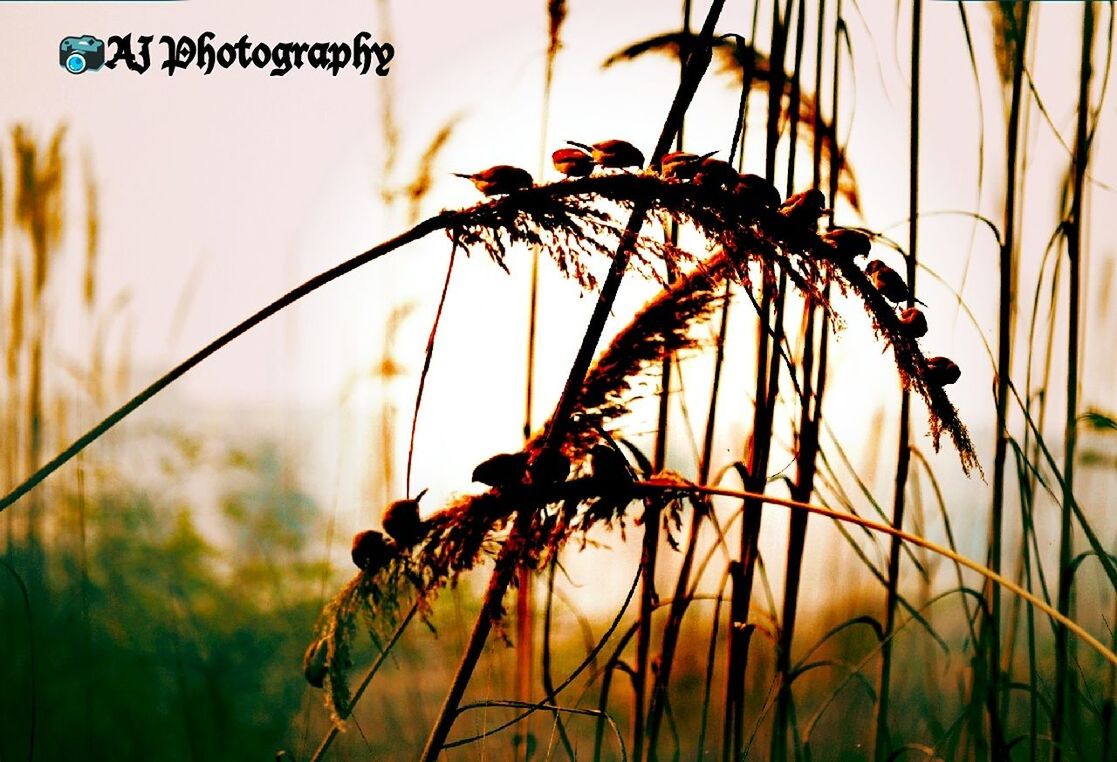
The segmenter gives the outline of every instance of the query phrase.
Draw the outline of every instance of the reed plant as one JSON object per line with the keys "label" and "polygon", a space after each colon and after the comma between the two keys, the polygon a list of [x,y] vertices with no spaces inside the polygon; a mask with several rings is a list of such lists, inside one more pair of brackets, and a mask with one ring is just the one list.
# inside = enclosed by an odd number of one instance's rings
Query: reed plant
{"label": "reed plant", "polygon": [[[549,723],[548,758],[695,759],[1104,759],[1112,755],[1117,641],[1093,619],[1076,617],[1075,597],[1089,567],[1107,615],[1117,604],[1117,563],[1102,515],[1081,490],[1083,420],[1097,433],[1117,428],[1113,415],[1094,409],[1083,419],[1086,302],[1092,146],[1108,75],[1097,85],[1098,7],[1083,3],[1077,106],[1058,225],[1031,293],[1020,284],[1021,263],[1035,254],[1022,234],[1027,179],[1028,119],[1047,111],[1031,76],[1037,9],[1028,3],[997,3],[988,15],[958,3],[957,16],[980,85],[974,29],[983,24],[995,46],[1004,103],[1003,199],[997,215],[957,214],[994,232],[998,268],[995,326],[983,326],[959,295],[959,311],[997,337],[986,349],[995,387],[988,394],[923,336],[947,311],[924,285],[939,280],[923,239],[929,213],[921,189],[925,135],[943,115],[925,109],[923,84],[931,72],[924,35],[931,3],[902,2],[909,81],[906,166],[887,181],[906,189],[906,242],[898,245],[869,218],[845,142],[846,86],[855,56],[843,0],[757,0],[744,8],[713,0],[705,8],[682,2],[680,28],[626,45],[605,64],[639,67],[645,54],[668,54],[679,64],[679,82],[648,160],[632,171],[611,168],[602,144],[583,160],[601,165],[579,177],[499,184],[508,167],[468,176],[492,198],[415,221],[410,228],[290,290],[170,370],[42,464],[42,397],[18,396],[27,420],[13,424],[31,443],[26,459],[8,459],[8,474],[29,472],[0,499],[0,510],[24,510],[32,533],[41,511],[41,483],[199,363],[302,297],[435,233],[446,236],[451,251],[438,316],[459,255],[485,258],[506,271],[517,257],[531,256],[522,450],[486,461],[473,476],[490,488],[414,512],[405,531],[389,519],[355,538],[357,573],[324,605],[307,647],[305,676],[323,695],[332,723],[312,758],[324,759],[377,687],[383,665],[420,621],[435,622],[441,597],[467,575],[489,574],[473,622],[421,750],[406,751],[428,761],[486,746],[507,729],[517,757],[541,756],[539,729]],[[829,426],[827,409],[871,402],[836,398],[830,380],[841,333],[869,333],[894,362],[896,446],[884,497]],[[640,547],[630,588],[601,632],[577,652],[556,633],[564,557],[598,552],[604,538]],[[550,266],[596,300],[560,394],[547,420],[535,422],[539,270]],[[39,378],[35,321],[58,220],[49,182],[58,160],[50,150],[45,170],[25,149],[21,159],[42,187],[16,196],[16,222],[31,241],[32,279],[10,281],[31,331],[10,327],[9,376]],[[978,449],[951,397],[955,388],[988,404],[994,425],[984,558],[966,556],[955,530],[962,518],[941,484],[959,472],[984,496]],[[699,88],[722,87],[728,71],[734,105],[726,161],[698,157],[691,177],[673,175],[664,156],[689,148],[683,128]],[[541,144],[547,150],[549,107],[567,16],[583,11],[578,4],[548,2]],[[515,645],[511,695],[476,685],[488,651],[499,636]],[[651,298],[610,336],[605,331],[622,283],[642,280]],[[1066,386],[1063,442],[1052,442],[1044,417],[1063,354]],[[436,137],[408,196],[415,219],[439,153],[450,144],[451,122]],[[854,582],[820,576],[813,553],[835,546]],[[1040,510],[1058,514],[1058,557],[1046,552]],[[748,390],[724,388],[726,364],[744,357]],[[639,433],[643,397],[655,398],[654,432]],[[427,344],[412,433],[438,330],[437,317]],[[715,447],[730,429],[743,432],[726,460]],[[374,661],[357,677],[363,635],[371,639]],[[458,721],[482,712],[487,720],[475,733]],[[758,146],[763,166],[749,167],[745,147]],[[932,456],[946,438],[958,460]],[[705,419],[691,421],[691,400],[701,399]],[[690,471],[679,449],[692,440]],[[703,361],[709,376],[688,372]]]}

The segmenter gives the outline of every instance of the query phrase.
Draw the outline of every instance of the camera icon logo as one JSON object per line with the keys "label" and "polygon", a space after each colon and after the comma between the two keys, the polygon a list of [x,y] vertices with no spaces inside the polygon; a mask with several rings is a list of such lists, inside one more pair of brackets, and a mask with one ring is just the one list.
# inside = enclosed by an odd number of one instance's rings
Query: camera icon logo
{"label": "camera icon logo", "polygon": [[103,66],[105,59],[105,47],[103,41],[91,35],[84,35],[79,37],[69,36],[62,39],[59,48],[59,61],[61,66],[72,74],[80,74],[86,71],[96,71]]}

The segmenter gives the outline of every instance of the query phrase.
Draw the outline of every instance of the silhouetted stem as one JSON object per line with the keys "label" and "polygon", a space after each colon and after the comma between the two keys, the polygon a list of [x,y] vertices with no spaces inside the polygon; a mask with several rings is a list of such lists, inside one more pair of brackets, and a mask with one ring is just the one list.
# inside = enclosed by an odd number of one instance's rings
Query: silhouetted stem
{"label": "silhouetted stem", "polygon": [[[471,207],[463,210],[446,211],[422,221],[408,230],[361,253],[313,277],[259,310],[216,338],[157,379],[114,411],[0,499],[0,511],[5,510],[123,420],[206,359],[280,311],[350,272],[438,231],[452,229],[471,220],[479,207]],[[533,200],[574,196],[597,193],[617,197],[642,196],[655,187],[664,187],[664,182],[655,177],[632,175],[603,175],[571,181],[562,181],[536,187],[487,202],[480,206],[530,204]]]}
{"label": "silhouetted stem", "polygon": [[1117,666],[1117,654],[1079,625],[1036,596],[1006,577],[955,551],[909,532],[897,529],[889,525],[851,514],[844,513],[813,504],[772,496],[766,494],[704,485],[693,485],[679,482],[650,480],[634,483],[636,492],[669,493],[690,492],[709,495],[717,495],[770,504],[807,512],[863,527],[872,531],[888,535],[904,542],[921,547],[946,558],[977,573],[1017,595],[1085,642],[1108,662]]}
{"label": "silhouetted stem", "polygon": [[[921,34],[922,0],[913,0],[911,43],[911,82],[909,164],[909,237],[906,279],[909,292],[908,307],[914,307],[915,278],[917,270],[919,159]],[[880,692],[877,707],[875,741],[874,746],[876,759],[880,762],[887,758],[891,752],[888,725],[889,720],[892,641],[890,636],[894,628],[897,606],[901,544],[894,535],[890,547],[888,564],[884,637],[881,652]],[[904,387],[901,392],[898,453],[893,498],[892,526],[897,529],[903,528],[906,491],[911,455],[910,430],[910,392]]]}
{"label": "silhouetted stem", "polygon": [[[786,758],[787,724],[791,714],[790,669],[790,648],[795,622],[800,568],[806,529],[806,514],[792,513],[790,520],[784,603],[777,645],[777,671],[780,682],[771,746],[771,758],[780,762]],[[813,489],[813,477],[817,435],[811,420],[810,406],[814,383],[811,377],[814,371],[814,302],[808,298],[804,311],[804,354],[802,362],[803,387],[801,391],[801,418],[799,444],[796,455],[798,476],[793,499],[808,500]],[[805,0],[799,0],[797,12],[795,54],[789,107],[790,123],[788,142],[787,185],[789,195],[794,187],[801,91],[801,69],[804,44],[806,11]]]}
{"label": "silhouetted stem", "polygon": [[[502,600],[516,568],[523,537],[533,518],[534,506],[526,505],[517,512],[512,532],[500,551],[479,615],[445,701],[428,738],[422,759],[431,762],[436,759],[446,740],[463,696],[494,622],[501,614]],[[646,200],[635,206],[612,264],[546,434],[545,447],[553,450],[562,440],[565,428],[577,402],[577,397],[589,368],[648,208]],[[702,30],[699,48],[692,52],[687,65],[687,76],[683,77],[651,160],[651,166],[656,167],[679,129],[682,119],[711,60],[711,41],[714,27],[724,5],[724,0],[714,0]]]}
{"label": "silhouetted stem", "polygon": [[[1007,12],[1012,18],[1013,69],[1007,131],[1006,158],[1006,189],[1003,230],[999,270],[998,349],[996,377],[996,429],[992,501],[988,542],[990,567],[997,572],[1001,570],[1004,524],[1004,498],[1007,466],[1008,430],[1007,413],[1012,364],[1012,335],[1015,313],[1016,210],[1019,137],[1021,116],[1022,78],[1024,73],[1029,11],[1027,3],[1008,7]],[[975,677],[975,693],[982,682],[995,758],[1004,754],[999,707],[1001,672],[1000,639],[1002,612],[1000,589],[994,584],[986,587],[986,605],[990,614],[982,629],[978,646],[986,661],[984,678]]]}
{"label": "silhouetted stem", "polygon": [[[397,626],[393,633],[370,667],[353,693],[348,709],[351,712],[358,702],[396,643],[402,635],[413,618],[418,611],[419,603],[415,602]],[[319,762],[328,750],[340,731],[340,727],[336,723],[329,730],[309,762]]]}
{"label": "silhouetted stem", "polygon": [[[741,529],[740,562],[731,568],[732,587],[726,680],[725,723],[723,734],[723,761],[741,759],[744,741],[743,732],[746,672],[752,630],[747,625],[754,572],[759,554],[759,540],[762,514],[759,503],[746,507]],[[758,329],[757,364],[753,425],[748,447],[746,485],[752,491],[760,492],[766,481],[771,441],[771,427],[778,388],[780,345],[785,294],[786,273],[781,272],[778,292],[773,300],[770,287],[765,286]],[[785,72],[784,62],[792,0],[787,0],[781,14],[779,0],[773,0],[772,15],[769,94],[765,150],[765,177],[774,183],[776,155],[779,143]]]}
{"label": "silhouetted stem", "polygon": [[[1073,544],[1071,507],[1074,503],[1074,473],[1077,437],[1079,378],[1081,244],[1084,180],[1088,164],[1090,146],[1087,131],[1094,31],[1093,4],[1083,3],[1083,41],[1081,51],[1078,106],[1073,171],[1073,189],[1071,213],[1067,231],[1067,257],[1069,268],[1067,387],[1059,565],[1059,578],[1057,602],[1059,613],[1068,617],[1071,609],[1074,570],[1072,564]],[[1068,716],[1067,705],[1071,688],[1071,654],[1066,629],[1061,627],[1055,630],[1056,666],[1052,723],[1052,759],[1057,762],[1063,757],[1065,740],[1070,735],[1066,726]]]}

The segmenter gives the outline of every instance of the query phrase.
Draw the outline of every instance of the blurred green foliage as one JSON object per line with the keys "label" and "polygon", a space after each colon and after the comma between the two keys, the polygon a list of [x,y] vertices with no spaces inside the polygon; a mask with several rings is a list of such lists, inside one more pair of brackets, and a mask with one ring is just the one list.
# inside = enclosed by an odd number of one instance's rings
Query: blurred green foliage
{"label": "blurred green foliage", "polygon": [[4,559],[27,585],[31,608],[31,642],[24,599],[12,573],[0,571],[0,760],[28,759],[30,732],[35,727],[34,758],[43,759],[268,759],[291,742],[307,693],[299,666],[319,608],[329,568],[311,556],[308,538],[320,536],[317,510],[309,497],[286,484],[280,457],[273,448],[265,448],[255,455],[235,455],[227,467],[237,486],[224,491],[213,527],[199,528],[200,518],[188,505],[165,505],[149,492],[120,487],[79,502],[76,494],[56,496],[56,509],[81,521],[60,523],[58,527],[85,527],[72,533],[56,532],[48,548],[32,548],[25,542],[8,546]]}

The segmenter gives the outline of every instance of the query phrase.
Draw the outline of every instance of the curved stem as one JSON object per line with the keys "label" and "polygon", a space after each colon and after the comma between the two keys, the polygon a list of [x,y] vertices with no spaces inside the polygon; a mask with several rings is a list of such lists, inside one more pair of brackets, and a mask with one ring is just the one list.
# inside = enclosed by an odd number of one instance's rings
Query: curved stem
{"label": "curved stem", "polygon": [[[355,691],[349,703],[350,712],[357,703],[394,646],[418,611],[419,603],[415,602],[408,613],[397,626],[391,637],[368,670]],[[340,727],[336,723],[329,730],[312,757],[309,762],[319,762],[328,750],[340,731]]]}
{"label": "curved stem", "polygon": [[451,250],[442,291],[427,343],[416,396],[411,427],[405,479],[405,495],[411,497],[411,478],[418,418],[426,381],[433,355],[435,341],[441,320],[456,259],[458,244],[455,242]]}
{"label": "curved stem", "polygon": [[657,492],[691,492],[745,499],[809,512],[892,536],[940,555],[979,574],[1024,600],[1076,636],[1096,651],[1109,663],[1117,665],[1117,655],[1078,624],[1042,600],[1011,580],[963,555],[920,536],[874,521],[809,503],[780,498],[765,494],[710,486],[652,480],[636,482],[634,486],[638,490],[649,490]]}
{"label": "curved stem", "polygon": [[596,176],[572,181],[561,181],[536,187],[457,211],[446,211],[424,220],[407,230],[311,278],[254,313],[197,351],[138,393],[75,441],[50,461],[42,466],[0,499],[0,513],[9,507],[140,407],[205,360],[253,328],[297,301],[350,272],[439,230],[449,230],[468,223],[481,210],[489,211],[504,206],[516,207],[541,200],[601,193],[644,198],[652,188],[663,185],[658,179],[646,176],[620,174]]}

